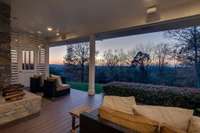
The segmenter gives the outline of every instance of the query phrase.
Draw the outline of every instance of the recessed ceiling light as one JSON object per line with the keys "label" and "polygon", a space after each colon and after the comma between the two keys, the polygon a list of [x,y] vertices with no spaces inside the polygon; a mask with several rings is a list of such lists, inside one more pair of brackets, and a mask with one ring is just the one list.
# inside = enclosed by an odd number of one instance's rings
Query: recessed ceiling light
{"label": "recessed ceiling light", "polygon": [[42,32],[41,31],[37,31],[38,34],[42,34]]}
{"label": "recessed ceiling light", "polygon": [[52,31],[54,29],[51,27],[47,27],[48,32],[49,31]]}
{"label": "recessed ceiling light", "polygon": [[56,33],[56,36],[60,36],[60,33]]}
{"label": "recessed ceiling light", "polygon": [[34,34],[34,31],[29,31],[30,34]]}

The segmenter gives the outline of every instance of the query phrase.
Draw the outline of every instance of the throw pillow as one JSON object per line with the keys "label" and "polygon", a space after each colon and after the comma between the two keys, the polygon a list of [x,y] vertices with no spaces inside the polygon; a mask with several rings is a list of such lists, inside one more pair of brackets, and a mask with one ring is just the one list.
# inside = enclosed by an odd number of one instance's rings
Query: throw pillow
{"label": "throw pillow", "polygon": [[60,76],[56,75],[52,75],[50,76],[57,79],[57,84],[58,88],[60,86],[62,86],[62,81]]}
{"label": "throw pillow", "polygon": [[135,98],[133,96],[129,97],[125,97],[113,96],[104,96],[103,102],[102,106],[105,107],[109,107],[111,109],[122,112],[130,114],[133,114],[133,110],[132,110],[134,106],[136,106]]}
{"label": "throw pillow", "polygon": [[188,133],[200,133],[200,117],[194,116],[193,116],[190,122]]}
{"label": "throw pillow", "polygon": [[180,130],[187,131],[190,120],[192,118],[193,114],[193,110],[184,109],[180,108],[172,107],[152,106],[142,105],[138,105],[134,107],[134,111],[137,115],[138,114],[142,115],[152,120],[158,121],[160,124],[160,125],[164,123],[168,124],[170,126],[175,127]]}
{"label": "throw pillow", "polygon": [[145,117],[140,115],[136,115],[130,114],[123,112],[115,110],[112,109],[108,107],[103,107],[103,106],[99,108],[100,118],[101,118],[115,124],[125,128],[129,129],[134,132],[143,133],[153,133],[157,132],[159,128],[159,124],[156,122],[149,119]]}
{"label": "throw pillow", "polygon": [[186,133],[186,132],[178,129],[174,127],[172,127],[168,125],[164,124],[165,125],[162,125],[160,129],[160,133]]}

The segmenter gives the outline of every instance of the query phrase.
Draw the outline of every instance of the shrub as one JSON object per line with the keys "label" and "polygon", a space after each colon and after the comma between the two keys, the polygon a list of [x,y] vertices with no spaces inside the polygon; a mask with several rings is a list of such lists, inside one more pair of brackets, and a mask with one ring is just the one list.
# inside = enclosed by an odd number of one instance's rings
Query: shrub
{"label": "shrub", "polygon": [[175,87],[163,86],[147,84],[134,83],[118,82],[113,82],[105,85],[104,84],[103,90],[105,95],[127,96],[135,96],[136,102],[143,104],[152,105],[170,106],[175,107],[180,107],[184,108],[195,109],[195,114],[199,114],[200,113],[196,111],[198,111],[200,107],[200,90],[193,88],[187,88]]}

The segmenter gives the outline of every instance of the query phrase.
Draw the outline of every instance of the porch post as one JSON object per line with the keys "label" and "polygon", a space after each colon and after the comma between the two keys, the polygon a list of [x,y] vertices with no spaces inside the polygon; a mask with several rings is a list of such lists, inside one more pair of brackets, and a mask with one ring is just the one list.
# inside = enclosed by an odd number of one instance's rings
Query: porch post
{"label": "porch post", "polygon": [[45,57],[46,71],[46,75],[44,76],[49,77],[49,44],[46,44],[45,48],[46,54],[45,52]]}
{"label": "porch post", "polygon": [[89,82],[88,95],[92,95],[91,96],[95,95],[95,36],[93,35],[91,35],[89,39],[90,50],[89,65]]}

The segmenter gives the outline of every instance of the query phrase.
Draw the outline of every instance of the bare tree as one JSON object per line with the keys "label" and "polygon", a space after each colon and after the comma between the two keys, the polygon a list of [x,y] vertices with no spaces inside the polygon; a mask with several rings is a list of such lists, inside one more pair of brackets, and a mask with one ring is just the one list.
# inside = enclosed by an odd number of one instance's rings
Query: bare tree
{"label": "bare tree", "polygon": [[64,58],[64,63],[68,65],[73,65],[74,64],[73,55],[73,45],[67,45],[67,53]]}
{"label": "bare tree", "polygon": [[177,46],[176,44],[178,55],[178,57],[179,61],[185,64],[193,65],[196,71],[197,88],[198,87],[200,87],[200,27],[195,26],[187,28],[169,31],[167,33],[168,36],[175,39],[177,42]]}
{"label": "bare tree", "polygon": [[119,61],[118,65],[121,66],[127,65],[130,64],[129,61],[129,54],[128,56],[129,52],[126,53],[122,50],[124,49],[121,49],[115,52],[117,53],[115,53],[118,57]]}
{"label": "bare tree", "polygon": [[135,53],[134,55],[135,51],[133,52],[134,51],[129,51],[126,53],[122,50],[124,49],[117,50],[116,48],[114,51],[109,49],[110,50],[104,51],[104,56],[105,64],[108,66],[122,66],[126,65],[131,64],[131,62],[133,59],[135,55]]}
{"label": "bare tree", "polygon": [[103,54],[104,58],[105,61],[106,65],[106,66],[111,67],[117,66],[119,63],[119,58],[117,54],[114,53],[117,53],[117,50],[114,50],[114,52],[110,49],[106,51],[104,51],[104,56]]}
{"label": "bare tree", "polygon": [[176,47],[176,46],[170,51],[170,55],[169,60],[170,58],[173,62],[173,64],[176,71],[177,64],[179,63],[179,56],[178,51]]}
{"label": "bare tree", "polygon": [[154,53],[156,57],[157,61],[156,59],[156,63],[158,64],[159,71],[159,74],[162,75],[164,70],[164,66],[168,64],[167,60],[169,59],[170,50],[169,45],[170,44],[162,43],[160,44],[159,44],[155,47],[154,51],[155,49],[155,53]]}
{"label": "bare tree", "polygon": [[[84,80],[85,65],[88,64],[89,56],[89,44],[87,42],[83,42],[83,43],[76,44],[68,46],[67,49],[67,53],[65,57],[64,58],[64,63],[69,66],[69,65],[73,65],[73,66],[72,70],[73,69],[77,71],[78,72],[77,70],[80,70],[80,78],[82,83]],[[75,68],[76,66],[76,69]]]}

